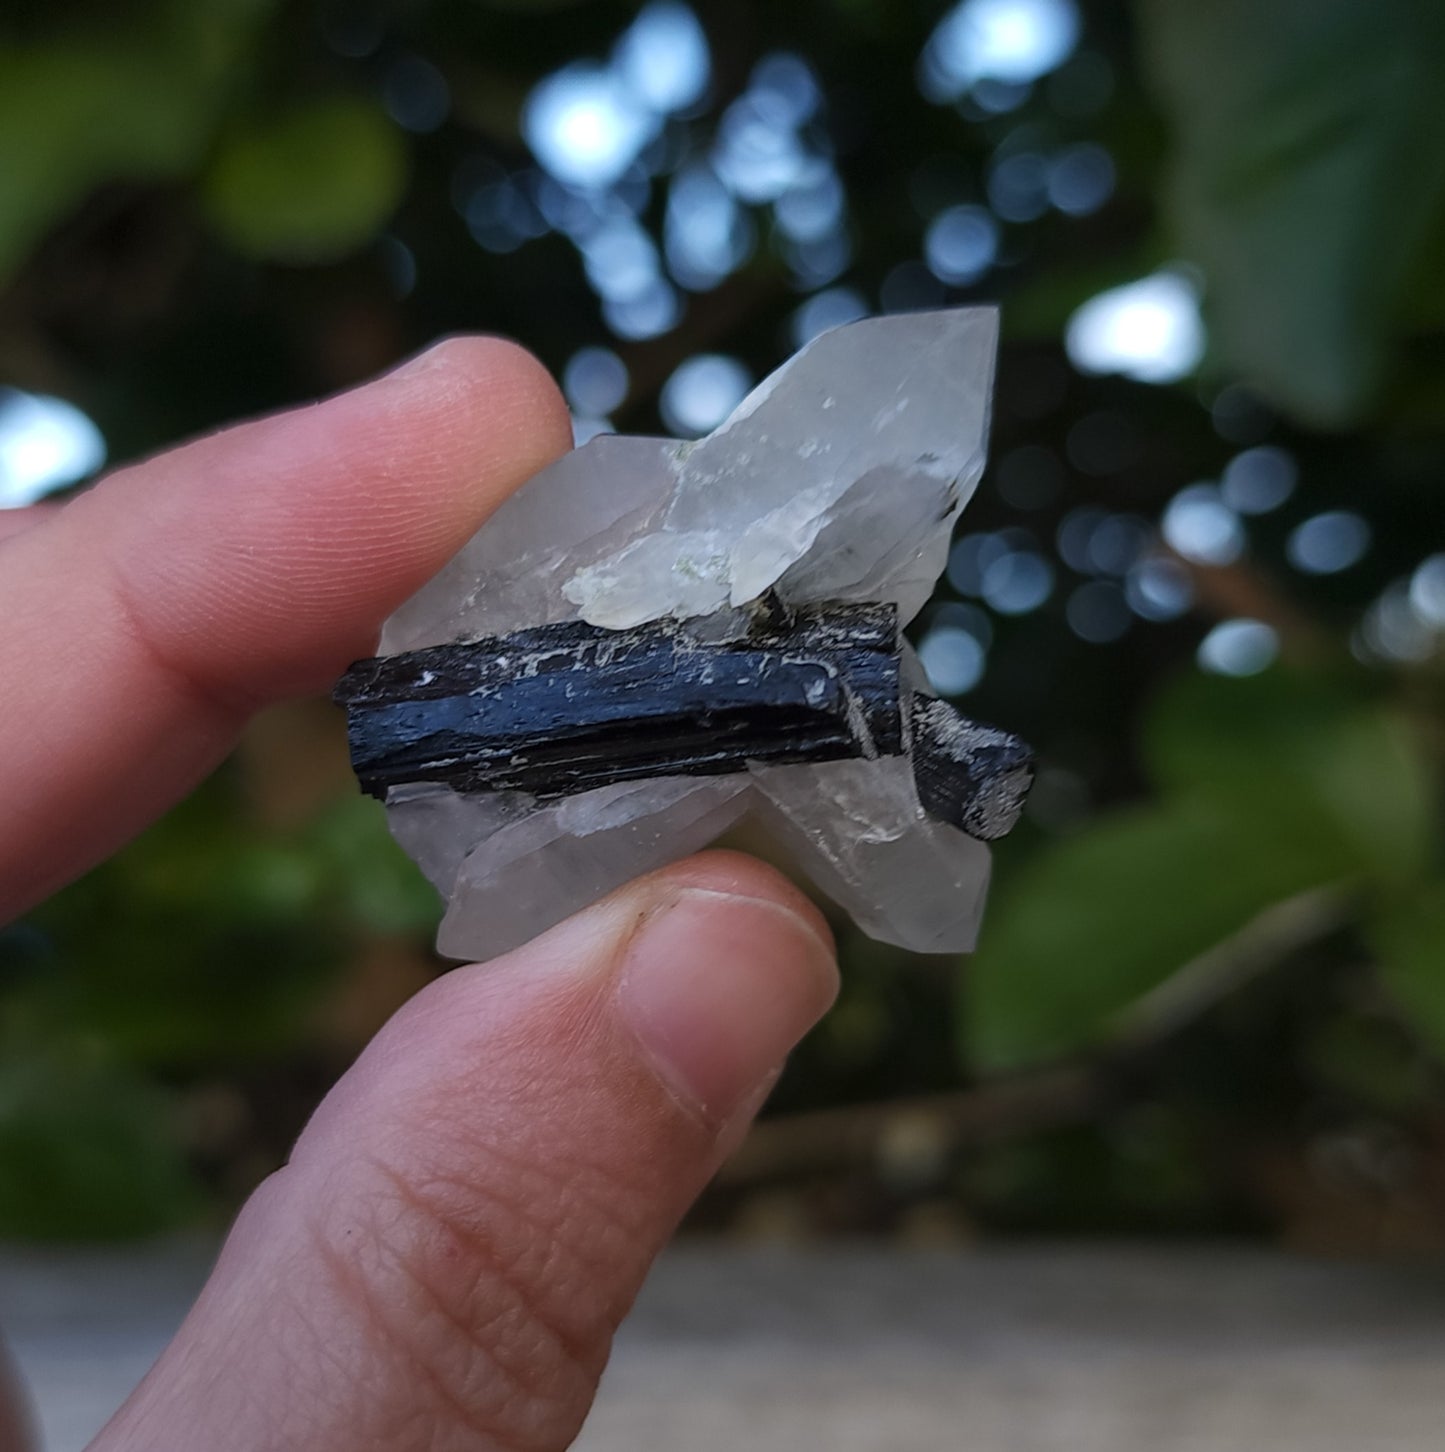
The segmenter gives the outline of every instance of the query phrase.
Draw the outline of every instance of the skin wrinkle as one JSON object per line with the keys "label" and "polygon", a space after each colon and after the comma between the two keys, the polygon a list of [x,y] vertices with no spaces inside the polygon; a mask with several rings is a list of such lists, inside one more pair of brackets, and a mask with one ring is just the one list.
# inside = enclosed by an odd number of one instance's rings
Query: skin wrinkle
{"label": "skin wrinkle", "polygon": [[[505,1194],[479,1181],[466,1187],[464,1196],[485,1212],[473,1220],[424,1188],[387,1172],[393,1193],[420,1219],[424,1233],[409,1247],[392,1247],[389,1263],[425,1294],[435,1310],[489,1366],[500,1373],[532,1412],[546,1403],[545,1388],[555,1389],[557,1372],[588,1385],[601,1375],[614,1327],[602,1306],[591,1312],[582,1310],[585,1282],[569,1297],[549,1278],[548,1251],[557,1238],[540,1229],[518,1202],[524,1198],[514,1192]],[[445,1243],[429,1253],[416,1247],[425,1243],[427,1226],[441,1233]],[[542,1263],[524,1271],[521,1263],[535,1246],[543,1250]],[[499,1211],[519,1234],[506,1234],[495,1218]],[[498,1290],[507,1292],[510,1305],[489,1305]],[[459,1283],[443,1286],[443,1270],[455,1272]],[[462,1266],[450,1265],[452,1247],[459,1249]],[[519,1240],[512,1254],[503,1250],[503,1241]],[[534,1355],[528,1336],[535,1337],[541,1356]]]}
{"label": "skin wrinkle", "polygon": [[110,601],[115,605],[113,619],[159,679],[168,681],[202,721],[210,716],[216,736],[229,735],[237,730],[247,717],[267,703],[262,698],[218,684],[227,678],[219,674],[215,684],[194,673],[184,662],[173,660],[153,634],[123,571],[112,561],[103,577]]}
{"label": "skin wrinkle", "polygon": [[[427,1387],[447,1413],[448,1422],[483,1440],[490,1448],[508,1446],[495,1435],[491,1424],[479,1420],[478,1410],[457,1399],[425,1357],[418,1356],[411,1336],[394,1325],[389,1307],[364,1275],[360,1275],[323,1237],[313,1243],[313,1254],[329,1274],[330,1281],[367,1325],[381,1334],[393,1356],[382,1358],[389,1366],[395,1357],[400,1357],[403,1366]],[[368,1439],[379,1452],[382,1445],[373,1436]],[[394,1448],[387,1452],[409,1452],[404,1448]],[[434,1434],[430,1439],[433,1446],[438,1445]]]}
{"label": "skin wrinkle", "polygon": [[[538,1290],[549,1285],[550,1246],[563,1240],[571,1226],[565,1218],[546,1225],[524,1207],[531,1197],[522,1186],[510,1186],[506,1193],[493,1188],[493,1182],[506,1185],[506,1176],[477,1176],[467,1180],[436,1175],[414,1182],[385,1164],[374,1164],[394,1193],[398,1204],[418,1217],[422,1226],[435,1225],[464,1250],[475,1252],[470,1258],[476,1266],[495,1270],[504,1288],[514,1292],[517,1302],[528,1305],[539,1299]],[[598,1318],[580,1314],[575,1329],[562,1325],[560,1317],[538,1315],[539,1319],[571,1361],[585,1361],[586,1341]],[[577,1309],[574,1297],[560,1297],[571,1309]],[[527,1264],[537,1258],[530,1253],[541,1249],[541,1264]],[[513,1250],[503,1254],[501,1242],[505,1239]]]}
{"label": "skin wrinkle", "polygon": [[[536,1143],[505,1147],[490,1137],[474,1146],[473,1157],[483,1157],[498,1169],[536,1191],[539,1205],[549,1201],[559,1208],[570,1203],[582,1212],[579,1221],[595,1215],[601,1217],[604,1224],[613,1223],[626,1235],[635,1240],[647,1218],[640,1212],[633,1223],[617,1211],[618,1202],[624,1204],[635,1194],[638,1182],[636,1172],[630,1169],[625,1179],[610,1167],[578,1154],[575,1147],[585,1136],[559,1135],[568,1150],[568,1174],[565,1178],[539,1164],[546,1151]],[[529,1118],[541,1122],[552,1122],[551,1104],[532,1100],[525,1105]],[[427,1175],[438,1183],[467,1184],[467,1179],[435,1168]],[[642,1115],[629,1114],[630,1106],[619,1106],[624,1112],[607,1116],[630,1122],[644,1122]],[[594,1183],[612,1188],[613,1194],[591,1194],[582,1187]],[[538,1223],[540,1229],[556,1232],[563,1227],[560,1214],[555,1221]],[[461,1136],[453,1131],[453,1143],[462,1144]]]}
{"label": "skin wrinkle", "polygon": [[[542,1168],[540,1162],[555,1157],[547,1151],[509,1155],[490,1145],[478,1152],[499,1181],[513,1180],[510,1199],[535,1207],[523,1217],[523,1224],[539,1233],[549,1261],[535,1270],[532,1279],[542,1289],[555,1284],[558,1262],[568,1262],[563,1278],[607,1284],[606,1271],[614,1271],[620,1263],[642,1259],[631,1252],[652,1242],[653,1205],[666,1191],[661,1185],[654,1194],[631,1167],[624,1173],[611,1166],[587,1165],[569,1148],[566,1173]],[[480,1188],[476,1176],[431,1169],[421,1177],[421,1184],[447,1187],[464,1197]],[[606,1195],[582,1188],[595,1183],[612,1186]],[[629,1215],[628,1205],[648,1206]]]}
{"label": "skin wrinkle", "polygon": [[[317,1295],[312,1263],[303,1252],[295,1255],[299,1276],[275,1275],[271,1294],[260,1300],[250,1284],[234,1286],[235,1322],[245,1328],[238,1364],[247,1361],[245,1336],[255,1343],[257,1333],[251,1323],[257,1304],[276,1308],[260,1331],[269,1352],[287,1366],[285,1377],[298,1384],[295,1367],[306,1367],[306,1395],[288,1402],[291,1415],[308,1419],[305,1437],[258,1444],[262,1448],[328,1446],[327,1428],[354,1422],[358,1387],[373,1388],[392,1374],[382,1347],[378,1347],[362,1327],[337,1318],[324,1298]],[[316,1374],[317,1363],[333,1367],[337,1374],[334,1382]],[[257,1442],[247,1441],[244,1452],[257,1452]],[[283,1211],[281,1220],[288,1226],[294,1218]],[[296,1222],[304,1232],[305,1216]],[[392,1444],[379,1440],[377,1445],[390,1448]],[[353,1333],[346,1339],[340,1334],[348,1329]]]}
{"label": "skin wrinkle", "polygon": [[[550,1383],[550,1397],[529,1390],[526,1381],[510,1363],[519,1353],[517,1328],[509,1323],[519,1315],[525,1328],[536,1330],[543,1326],[529,1297],[500,1275],[500,1262],[489,1252],[475,1261],[477,1289],[505,1287],[515,1293],[516,1305],[483,1323],[450,1306],[450,1294],[438,1286],[426,1268],[430,1258],[393,1247],[388,1237],[367,1238],[372,1250],[389,1252],[382,1266],[401,1276],[411,1294],[395,1295],[389,1278],[359,1264],[355,1249],[346,1254],[325,1229],[313,1229],[313,1247],[330,1271],[332,1282],[355,1308],[366,1325],[383,1333],[386,1344],[401,1352],[408,1367],[419,1370],[456,1425],[488,1439],[488,1445],[523,1451],[562,1446],[558,1427],[568,1439],[577,1427],[606,1361],[612,1328],[592,1336],[592,1345],[559,1359],[555,1350],[542,1360],[536,1380]],[[432,1326],[414,1312],[417,1293],[453,1334],[436,1339],[434,1345],[468,1350],[463,1369],[449,1374],[430,1347]],[[501,1387],[488,1387],[484,1405],[474,1381],[486,1382],[500,1377]],[[575,1393],[560,1393],[557,1372],[575,1386]],[[437,1229],[430,1207],[417,1212]],[[398,1452],[395,1442],[377,1440],[374,1445]]]}
{"label": "skin wrinkle", "polygon": [[[548,1061],[590,1058],[587,1042],[614,1032],[602,1007],[606,995],[597,993],[576,1016],[588,1026],[585,1038],[566,1031],[529,1056],[517,1042],[488,1043],[485,1056],[459,1045],[453,1051],[460,1062],[479,1064],[466,1077],[448,1085],[449,1095],[489,1102],[494,1109],[481,1138],[461,1120],[451,1120],[435,1100],[435,1086],[423,1086],[412,1099],[403,1093],[389,1096],[389,1112],[396,1117],[394,1162],[413,1157],[416,1143],[432,1146],[431,1163],[421,1174],[429,1181],[452,1184],[464,1193],[477,1180],[474,1171],[448,1168],[484,1163],[492,1174],[510,1182],[536,1207],[533,1218],[538,1228],[575,1254],[584,1254],[585,1239],[566,1234],[569,1214],[574,1226],[616,1226],[626,1244],[637,1244],[646,1226],[651,1198],[633,1166],[622,1173],[603,1156],[585,1154],[585,1147],[604,1143],[589,1120],[637,1125],[649,1140],[673,1133],[669,1107],[661,1103],[653,1076],[639,1071],[590,1075],[587,1084],[570,1085],[530,1069],[533,1056],[544,1071]],[[492,1081],[487,1064],[501,1061],[519,1065],[516,1092]],[[631,1057],[624,1034],[600,1046],[603,1059],[627,1066]],[[515,1144],[499,1138],[497,1127],[515,1123],[525,1128]],[[615,1260],[615,1249],[603,1249],[587,1267],[598,1271]],[[555,1026],[559,1021],[543,1003],[536,1010],[538,1020]],[[540,1144],[530,1126],[547,1125],[549,1142]],[[566,1155],[566,1176],[549,1167],[561,1153]]]}
{"label": "skin wrinkle", "polygon": [[[205,1446],[208,1452],[260,1452],[265,1449],[328,1447],[327,1429],[352,1420],[356,1385],[372,1386],[375,1378],[359,1351],[367,1351],[365,1340],[355,1337],[342,1346],[345,1324],[330,1320],[308,1285],[307,1264],[294,1252],[279,1265],[254,1257],[244,1281],[228,1273],[262,1231],[266,1250],[275,1247],[274,1223],[288,1224],[287,1197],[295,1193],[294,1177],[284,1168],[268,1177],[245,1204],[192,1316],[199,1321],[198,1335],[177,1340],[103,1437],[118,1436],[120,1448],[169,1449],[176,1444],[162,1436],[178,1406],[180,1423],[207,1428],[204,1443],[188,1435],[183,1449]],[[340,1373],[332,1397],[322,1397],[332,1383],[314,1373],[318,1365],[331,1365]],[[276,1398],[276,1382],[308,1387],[305,1397]],[[245,1405],[257,1404],[263,1413],[254,1425],[246,1421]],[[179,1349],[179,1366],[166,1365]],[[216,1406],[240,1398],[240,1406]],[[245,1376],[236,1376],[236,1367],[249,1368]]]}

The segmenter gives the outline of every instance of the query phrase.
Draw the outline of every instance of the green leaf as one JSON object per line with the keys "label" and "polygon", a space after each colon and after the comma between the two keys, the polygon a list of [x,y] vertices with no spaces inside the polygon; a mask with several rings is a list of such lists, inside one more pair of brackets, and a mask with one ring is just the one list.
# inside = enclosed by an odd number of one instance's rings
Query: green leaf
{"label": "green leaf", "polygon": [[1282,899],[1335,878],[1343,868],[1338,853],[1306,832],[1291,836],[1285,822],[1260,822],[1198,802],[1125,812],[1046,851],[1014,876],[991,909],[978,954],[964,970],[964,1036],[971,1060],[988,1069],[1012,1068],[1079,1048],[1107,1037],[1121,1012]]}
{"label": "green leaf", "polygon": [[71,1044],[22,1049],[11,1042],[0,1049],[0,1236],[45,1239],[68,1239],[133,1236],[157,1232],[185,1221],[200,1202],[171,1123],[171,1105],[159,1092]]}
{"label": "green leaf", "polygon": [[1415,275],[1425,268],[1429,230],[1445,200],[1445,6],[1427,0],[1138,0],[1145,68],[1174,130],[1172,213],[1180,248],[1208,275],[1210,323],[1223,364],[1256,382],[1282,407],[1314,425],[1340,426],[1362,416],[1385,375],[1396,317]]}
{"label": "green leaf", "polygon": [[1436,882],[1408,903],[1398,905],[1376,922],[1369,934],[1383,982],[1416,1031],[1436,1056],[1445,1061],[1445,883]]}
{"label": "green leaf", "polygon": [[1403,720],[1391,710],[1355,693],[1349,683],[1280,669],[1243,679],[1188,672],[1158,696],[1145,727],[1144,755],[1152,780],[1166,793],[1233,802],[1254,817],[1288,818],[1335,841],[1344,861],[1382,882],[1414,882],[1426,871],[1434,845],[1433,785],[1424,752]]}
{"label": "green leaf", "polygon": [[0,282],[18,267],[47,231],[75,209],[95,186],[107,181],[156,182],[186,177],[200,165],[226,102],[230,84],[243,70],[242,59],[271,0],[235,0],[227,5],[151,5],[143,16],[115,26],[67,27],[50,38],[0,46]]}
{"label": "green leaf", "polygon": [[48,962],[15,985],[9,1003],[43,1035],[82,1034],[103,1043],[126,1064],[175,1071],[285,1053],[306,1032],[313,1007],[327,986],[349,941],[326,912],[327,867],[295,843],[274,840],[238,819],[223,777],[206,785],[112,858],[35,911],[32,923],[49,942]]}
{"label": "green leaf", "polygon": [[386,829],[384,812],[374,800],[353,792],[331,804],[309,828],[306,837],[309,857],[321,865],[327,877],[327,896],[342,919],[369,934],[406,935],[431,939],[443,910],[437,892],[396,843]]}
{"label": "green leaf", "polygon": [[382,111],[366,101],[348,97],[331,97],[279,115],[255,118],[230,132],[217,150],[203,185],[204,201],[213,224],[236,249],[258,258],[296,263],[320,262],[342,256],[365,244],[386,222],[400,200],[407,170],[401,137]]}
{"label": "green leaf", "polygon": [[1014,877],[992,909],[978,957],[965,973],[965,1038],[976,1060],[991,1067],[1008,1067],[1096,1042],[1116,1031],[1124,1011],[1284,900],[1329,884],[1360,886],[1384,902],[1411,890],[1426,874],[1433,850],[1432,786],[1423,753],[1391,713],[1332,677],[1307,677],[1280,670],[1241,680],[1190,672],[1162,694],[1144,727],[1144,756],[1163,798],[1159,806],[1116,816],[1043,852]]}

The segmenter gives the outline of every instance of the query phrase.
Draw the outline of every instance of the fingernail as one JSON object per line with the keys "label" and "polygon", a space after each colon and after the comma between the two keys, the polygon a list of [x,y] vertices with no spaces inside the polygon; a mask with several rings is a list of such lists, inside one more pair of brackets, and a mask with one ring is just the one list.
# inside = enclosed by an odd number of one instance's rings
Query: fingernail
{"label": "fingernail", "polygon": [[628,948],[618,985],[619,1009],[663,1080],[677,1096],[717,1123],[727,1121],[774,1076],[789,1052],[831,1005],[837,990],[837,969],[832,952],[805,919],[778,902],[690,888],[641,926]]}

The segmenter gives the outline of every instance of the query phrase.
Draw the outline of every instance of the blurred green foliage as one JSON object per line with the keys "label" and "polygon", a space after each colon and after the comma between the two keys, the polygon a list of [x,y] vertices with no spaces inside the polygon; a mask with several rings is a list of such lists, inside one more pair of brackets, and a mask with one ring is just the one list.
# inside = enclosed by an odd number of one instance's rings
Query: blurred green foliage
{"label": "blurred green foliage", "polygon": [[1385,381],[1398,369],[1400,344],[1445,320],[1440,263],[1445,243],[1445,10],[1427,0],[1314,0],[1214,0],[1142,0],[1139,8],[1147,69],[1174,127],[1178,145],[1169,172],[1168,206],[1182,250],[1203,267],[1210,281],[1218,349],[1232,370],[1260,381],[1279,404],[1306,420],[1332,427],[1357,421],[1380,403]]}
{"label": "blurred green foliage", "polygon": [[201,188],[207,210],[218,232],[243,254],[286,262],[316,262],[352,251],[389,219],[400,199],[405,173],[405,150],[392,125],[377,105],[350,97],[317,98],[283,116],[267,116],[236,124],[220,141]]}
{"label": "blurred green foliage", "polygon": [[82,203],[94,188],[119,178],[144,181],[194,177],[206,164],[217,126],[233,98],[233,80],[253,55],[270,5],[266,0],[211,0],[198,4],[170,1],[125,7],[124,14],[82,13],[39,17],[44,22],[17,26],[0,51],[0,127],[5,165],[0,171],[0,273],[12,272],[44,238],[48,229]]}
{"label": "blurred green foliage", "polygon": [[[1152,705],[1141,752],[1156,789],[1153,802],[1102,815],[1090,830],[1037,855],[1001,891],[963,1001],[966,1046],[983,1065],[1006,1069],[1107,1039],[1118,1018],[1210,950],[1218,950],[1272,907],[1322,887],[1357,901],[1363,918],[1388,936],[1417,913],[1417,894],[1430,891],[1440,845],[1435,837],[1435,789],[1423,752],[1397,714],[1339,681],[1276,671],[1242,680],[1194,675],[1175,683]],[[1436,973],[1445,938],[1436,943]]]}
{"label": "blurred green foliage", "polygon": [[[996,896],[979,955],[967,965],[918,962],[845,933],[846,993],[779,1088],[781,1115],[910,1100],[987,1125],[994,1087],[1082,1065],[1093,1087],[928,1154],[870,1153],[791,1186],[818,1225],[894,1229],[942,1198],[962,1227],[1261,1229],[1357,1246],[1445,1220],[1445,914],[1440,813],[1445,701],[1440,645],[1391,657],[1360,648],[1362,622],[1445,536],[1438,490],[1445,459],[1445,11],[1426,0],[1092,0],[1079,55],[1007,105],[928,105],[916,91],[916,59],[946,6],[819,0],[788,6],[698,4],[714,57],[709,99],[675,122],[638,214],[653,236],[665,230],[664,172],[713,148],[721,114],[761,56],[782,49],[807,58],[826,102],[810,133],[846,186],[847,282],[874,304],[911,277],[912,302],[1001,298],[1006,325],[994,457],[1043,450],[1063,483],[1026,506],[991,473],[965,527],[1052,534],[1081,503],[1152,522],[1182,485],[1217,474],[1241,444],[1267,438],[1300,460],[1302,509],[1362,509],[1375,532],[1367,564],[1328,580],[1291,573],[1283,545],[1295,512],[1255,521],[1243,562],[1193,571],[1196,612],[1101,644],[1080,639],[1059,596],[1033,615],[996,614],[989,671],[965,705],[1036,740],[1046,764],[1032,821],[998,853]],[[639,7],[596,0],[140,0],[122,7],[73,0],[9,7],[0,25],[0,377],[84,403],[122,458],[231,417],[341,386],[444,331],[480,327],[516,333],[559,371],[582,345],[614,346],[631,375],[619,426],[654,429],[660,386],[689,355],[724,349],[761,374],[788,352],[795,308],[835,278],[809,281],[765,206],[746,212],[759,245],[731,276],[687,299],[676,326],[651,339],[610,337],[577,250],[545,223],[484,246],[463,217],[472,191],[536,180],[519,132],[519,105],[539,78],[609,47]],[[279,1158],[320,1091],[425,972],[437,903],[339,772],[339,734],[295,720],[263,751],[254,742],[192,801],[0,939],[0,1233],[59,1236],[142,1232],[224,1207]],[[1060,335],[1079,302],[1174,258],[1199,269],[1212,348],[1202,384],[1162,389],[1070,370]],[[1108,148],[1118,180],[1102,211],[1011,221],[999,266],[978,284],[945,289],[917,263],[931,218],[981,198],[998,157],[1084,142]],[[1240,600],[1279,630],[1284,663],[1248,680],[1200,674],[1194,646]],[[403,126],[387,87],[419,57],[443,79],[451,111],[434,126]],[[1224,398],[1243,408],[1250,437],[1220,423]]]}

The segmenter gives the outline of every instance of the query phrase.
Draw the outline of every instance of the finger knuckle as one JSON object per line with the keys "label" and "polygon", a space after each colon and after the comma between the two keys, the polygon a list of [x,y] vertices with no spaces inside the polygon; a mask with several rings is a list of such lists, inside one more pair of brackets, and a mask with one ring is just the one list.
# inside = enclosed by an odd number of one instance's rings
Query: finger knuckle
{"label": "finger knuckle", "polygon": [[319,1256],[337,1292],[346,1299],[386,1361],[412,1381],[436,1427],[453,1429],[457,1446],[492,1445],[527,1452],[566,1445],[580,1424],[608,1356],[613,1331],[626,1307],[617,1301],[618,1263],[639,1259],[634,1229],[614,1211],[618,1196],[597,1170],[573,1165],[564,1174],[529,1162],[515,1163],[497,1147],[452,1146],[452,1154],[431,1154],[425,1163],[372,1159],[364,1218],[323,1220],[316,1228]]}

